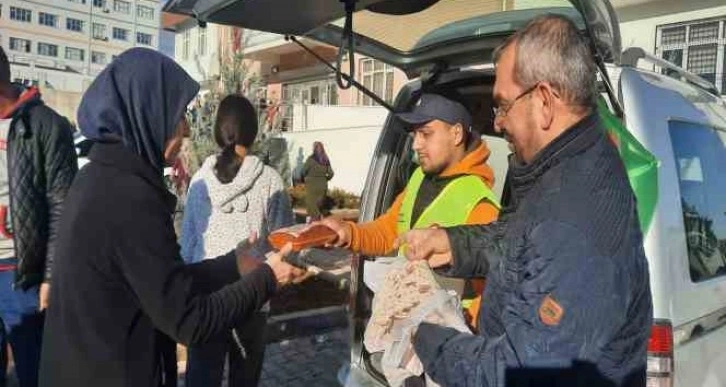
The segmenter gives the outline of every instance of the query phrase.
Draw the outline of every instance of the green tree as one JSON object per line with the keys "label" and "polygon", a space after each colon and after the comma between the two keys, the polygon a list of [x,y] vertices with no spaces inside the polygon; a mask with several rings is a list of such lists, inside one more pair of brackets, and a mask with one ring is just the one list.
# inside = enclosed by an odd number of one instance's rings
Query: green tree
{"label": "green tree", "polygon": [[[221,99],[228,94],[240,94],[244,95],[256,104],[258,91],[265,86],[264,81],[258,74],[251,71],[249,62],[245,60],[244,54],[242,49],[247,41],[242,30],[235,28],[230,30],[232,39],[226,43],[228,47],[218,47],[220,76],[214,82],[209,82],[214,86],[209,92],[199,99],[193,108],[189,118],[191,133],[191,137],[185,153],[190,176],[198,169],[206,158],[217,152],[217,146],[213,137],[214,118]],[[290,180],[291,174],[287,152],[286,142],[283,138],[273,136],[265,130],[264,120],[260,118],[258,136],[251,149],[252,153],[260,157],[264,162],[277,170],[287,185]],[[264,112],[258,112],[258,117],[265,117]]]}

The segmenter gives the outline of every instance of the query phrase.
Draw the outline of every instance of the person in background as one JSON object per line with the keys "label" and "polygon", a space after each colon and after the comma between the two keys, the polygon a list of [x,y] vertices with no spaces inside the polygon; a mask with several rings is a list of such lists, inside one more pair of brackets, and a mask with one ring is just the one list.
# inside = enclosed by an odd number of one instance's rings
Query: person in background
{"label": "person in background", "polygon": [[6,342],[10,343],[14,355],[15,371],[21,387],[36,387],[41,348],[44,311],[48,305],[52,267],[55,251],[54,245],[59,229],[59,219],[67,192],[77,171],[77,161],[73,140],[73,131],[69,122],[43,103],[38,89],[11,83],[10,64],[4,51],[0,47],[0,386],[5,384],[7,363]]}
{"label": "person in background", "polygon": [[330,161],[321,142],[317,141],[313,145],[313,154],[309,156],[304,165],[302,173],[305,185],[305,199],[307,214],[311,220],[318,220],[322,218],[324,210],[325,200],[327,196],[328,188],[328,182],[334,175]]}
{"label": "person in background", "polygon": [[85,137],[95,141],[89,156],[90,162],[79,173],[69,191],[59,226],[50,305],[45,326],[39,385],[46,387],[129,387],[157,387],[162,383],[164,341],[159,339],[158,331],[187,346],[201,343],[229,330],[255,314],[281,286],[303,277],[305,271],[294,268],[282,260],[292,250],[290,245],[259,263],[265,252],[261,245],[249,241],[217,258],[189,265],[182,260],[172,222],[175,198],[164,185],[162,173],[164,167],[174,163],[186,133],[184,109],[199,90],[199,85],[173,60],[155,50],[134,47],[122,53],[97,76],[84,95],[78,110],[78,123]]}
{"label": "person in background", "polygon": [[[192,179],[186,206],[181,237],[182,256],[186,262],[191,263],[214,258],[234,248],[237,242],[256,234],[264,241],[270,232],[293,224],[293,214],[289,198],[280,175],[254,155],[250,154],[250,149],[258,133],[258,122],[254,107],[243,95],[230,95],[221,100],[214,127],[214,137],[221,153],[208,157]],[[265,346],[265,330],[269,304],[252,318],[238,324],[232,332],[225,332],[204,343],[190,347],[188,354],[186,387],[212,387],[221,385],[224,369],[225,359],[229,359],[229,387],[256,386],[260,377]]]}
{"label": "person in background", "polygon": [[273,92],[273,98],[267,103],[266,107],[266,111],[265,126],[269,132],[277,129],[277,122],[278,118],[281,108],[281,103],[276,97],[276,93]]}

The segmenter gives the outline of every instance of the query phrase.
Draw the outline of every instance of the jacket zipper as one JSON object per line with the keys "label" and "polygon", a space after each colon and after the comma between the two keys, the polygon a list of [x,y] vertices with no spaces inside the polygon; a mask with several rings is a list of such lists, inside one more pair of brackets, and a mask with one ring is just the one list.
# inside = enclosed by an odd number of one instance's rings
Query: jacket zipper
{"label": "jacket zipper", "polygon": [[[13,235],[13,247],[15,259],[18,260],[17,247],[14,236],[15,228],[13,223],[15,219],[13,212],[14,205],[13,179],[11,175],[13,155],[14,155],[13,149],[15,141],[11,141],[14,136],[16,131],[15,127],[19,120],[22,125],[22,118],[18,115],[13,118],[10,125],[6,142],[7,173],[8,187],[8,199],[9,207],[7,212],[10,217],[10,228],[9,233]],[[12,289],[16,290],[16,281],[14,280],[12,284]],[[3,220],[7,223],[7,218]],[[17,265],[16,267],[16,273],[17,271]]]}

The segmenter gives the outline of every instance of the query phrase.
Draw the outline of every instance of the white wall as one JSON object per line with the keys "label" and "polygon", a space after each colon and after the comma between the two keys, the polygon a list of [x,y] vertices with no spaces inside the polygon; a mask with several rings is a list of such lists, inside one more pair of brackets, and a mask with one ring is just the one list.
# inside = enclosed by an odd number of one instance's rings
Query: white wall
{"label": "white wall", "polygon": [[[657,1],[639,6],[627,7],[616,9],[619,18],[623,49],[630,47],[640,47],[651,53],[655,53],[656,43],[656,27],[661,25],[717,17],[726,15],[726,5],[721,5],[708,7],[704,6],[699,9],[695,9],[698,2],[674,1]],[[640,67],[653,70],[653,65],[647,64]],[[708,0],[702,2],[705,6],[714,2]]]}
{"label": "white wall", "polygon": [[[222,26],[209,23],[206,28],[206,51],[204,55],[200,55],[200,28],[195,20],[189,20],[178,28],[175,37],[174,57],[176,62],[199,83],[219,74],[219,42],[223,30]],[[189,43],[188,56],[184,56],[185,31],[189,31]]]}
{"label": "white wall", "polygon": [[330,129],[344,129],[356,127],[381,127],[386,119],[388,112],[385,108],[377,106],[329,106],[315,105],[293,104],[293,131],[325,130]]}
{"label": "white wall", "polygon": [[371,159],[381,131],[382,125],[374,126],[332,130],[320,130],[282,133],[282,136],[287,140],[290,165],[292,170],[303,163],[312,152],[312,143],[320,140],[324,145],[335,174],[329,185],[332,188],[340,188],[357,195],[361,194],[365,183]]}

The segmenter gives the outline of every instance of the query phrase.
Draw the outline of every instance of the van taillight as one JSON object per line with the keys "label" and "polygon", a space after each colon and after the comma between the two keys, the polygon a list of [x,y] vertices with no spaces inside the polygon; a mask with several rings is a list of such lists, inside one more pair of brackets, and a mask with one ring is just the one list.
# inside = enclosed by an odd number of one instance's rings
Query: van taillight
{"label": "van taillight", "polygon": [[656,321],[652,328],[650,337],[648,343],[647,366],[647,387],[673,387],[673,330],[670,322],[664,321]]}

